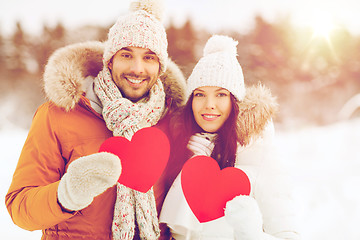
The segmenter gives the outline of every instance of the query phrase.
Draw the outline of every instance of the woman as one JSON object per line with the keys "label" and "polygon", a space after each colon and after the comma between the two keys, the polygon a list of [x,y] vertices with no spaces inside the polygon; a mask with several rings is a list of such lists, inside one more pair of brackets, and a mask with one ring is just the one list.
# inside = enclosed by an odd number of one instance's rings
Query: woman
{"label": "woman", "polygon": [[[187,82],[187,92],[188,100],[182,111],[175,117],[171,137],[173,147],[169,166],[167,170],[168,178],[172,184],[166,197],[160,215],[160,221],[168,226],[167,231],[162,231],[165,239],[167,234],[176,239],[240,239],[252,240],[279,239],[300,239],[296,229],[295,214],[295,208],[293,207],[286,173],[277,158],[272,143],[274,131],[272,117],[278,105],[267,89],[261,86],[252,87],[245,89],[242,69],[236,58],[236,50],[237,42],[229,37],[215,35],[209,39],[204,49],[204,55],[197,64]],[[201,155],[210,156],[217,161],[221,169],[228,167],[235,167],[244,171],[249,178],[251,185],[251,191],[250,196],[238,196],[226,203],[225,216],[209,222],[200,223],[190,209],[183,194],[181,184],[180,171],[185,161],[195,155]]]}

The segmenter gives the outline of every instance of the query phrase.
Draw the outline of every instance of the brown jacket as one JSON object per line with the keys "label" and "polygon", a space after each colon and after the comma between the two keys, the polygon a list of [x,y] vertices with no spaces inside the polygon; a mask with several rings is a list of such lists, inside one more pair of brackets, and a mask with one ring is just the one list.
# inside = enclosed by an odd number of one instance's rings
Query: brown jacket
{"label": "brown jacket", "polygon": [[[71,162],[81,157],[97,152],[102,142],[112,136],[112,132],[108,130],[102,117],[93,109],[90,101],[86,96],[86,90],[85,77],[90,75],[95,76],[102,68],[102,62],[103,44],[99,42],[89,42],[76,44],[60,49],[53,54],[45,70],[44,79],[44,88],[49,101],[38,108],[25,143],[8,192],[6,196],[6,205],[14,223],[24,229],[31,230],[43,230],[43,239],[111,239],[111,226],[116,193],[115,187],[110,188],[94,199],[91,205],[80,211],[69,213],[63,210],[57,200],[57,190],[59,182]],[[167,72],[161,77],[165,88],[168,103],[167,109],[171,111],[182,104],[185,81],[181,72],[171,60]],[[162,184],[160,179],[154,187],[158,210],[166,193],[162,191]],[[166,132],[166,117],[157,125]]]}

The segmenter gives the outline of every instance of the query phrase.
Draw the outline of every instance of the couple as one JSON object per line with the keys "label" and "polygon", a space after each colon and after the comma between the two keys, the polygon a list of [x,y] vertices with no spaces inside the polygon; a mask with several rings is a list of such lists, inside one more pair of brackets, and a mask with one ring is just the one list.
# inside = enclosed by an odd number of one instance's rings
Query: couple
{"label": "couple", "polygon": [[[49,101],[38,107],[6,197],[6,206],[15,224],[30,231],[42,229],[42,239],[156,239],[160,238],[191,239],[299,239],[293,224],[293,212],[274,156],[270,155],[273,126],[271,119],[276,105],[268,91],[261,86],[245,89],[242,71],[236,57],[236,42],[225,36],[213,36],[205,46],[204,53],[186,83],[180,69],[168,59],[166,33],[161,21],[161,7],[153,0],[140,0],[132,3],[130,13],[120,18],[110,29],[106,43],[91,42],[72,45],[56,51],[49,60],[44,73],[44,88]],[[252,187],[251,196],[239,196],[228,202],[225,211],[225,217],[205,224],[197,223],[187,206],[181,191],[177,191],[179,184],[178,176],[185,161],[195,155],[213,156],[222,168],[233,166],[240,168],[249,176]],[[167,134],[171,143],[171,155],[163,175],[147,193],[138,192],[117,183],[121,173],[121,159],[112,153],[98,152],[100,145],[111,136],[121,136],[130,139],[139,129],[156,126]],[[187,211],[178,212],[180,206]]]}

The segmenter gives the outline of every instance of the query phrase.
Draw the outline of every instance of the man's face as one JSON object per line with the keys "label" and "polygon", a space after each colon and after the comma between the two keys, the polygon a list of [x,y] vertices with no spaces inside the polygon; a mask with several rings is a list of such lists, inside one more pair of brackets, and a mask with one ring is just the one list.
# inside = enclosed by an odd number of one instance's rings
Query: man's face
{"label": "man's face", "polygon": [[112,78],[115,83],[121,92],[123,96],[134,102],[136,102],[148,94],[149,91],[155,83],[158,78],[159,74],[160,66],[159,59],[156,54],[148,49],[141,48],[137,47],[125,47],[120,50],[116,53],[112,59],[109,64],[109,69],[111,70]]}

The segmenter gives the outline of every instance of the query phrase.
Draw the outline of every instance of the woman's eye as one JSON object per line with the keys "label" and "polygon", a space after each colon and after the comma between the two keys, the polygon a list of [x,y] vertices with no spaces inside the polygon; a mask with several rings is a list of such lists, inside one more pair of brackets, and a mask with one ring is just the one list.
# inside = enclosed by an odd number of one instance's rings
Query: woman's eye
{"label": "woman's eye", "polygon": [[194,97],[203,97],[204,95],[205,94],[199,93],[194,93]]}
{"label": "woman's eye", "polygon": [[218,93],[218,96],[221,97],[226,97],[228,95],[225,93]]}

